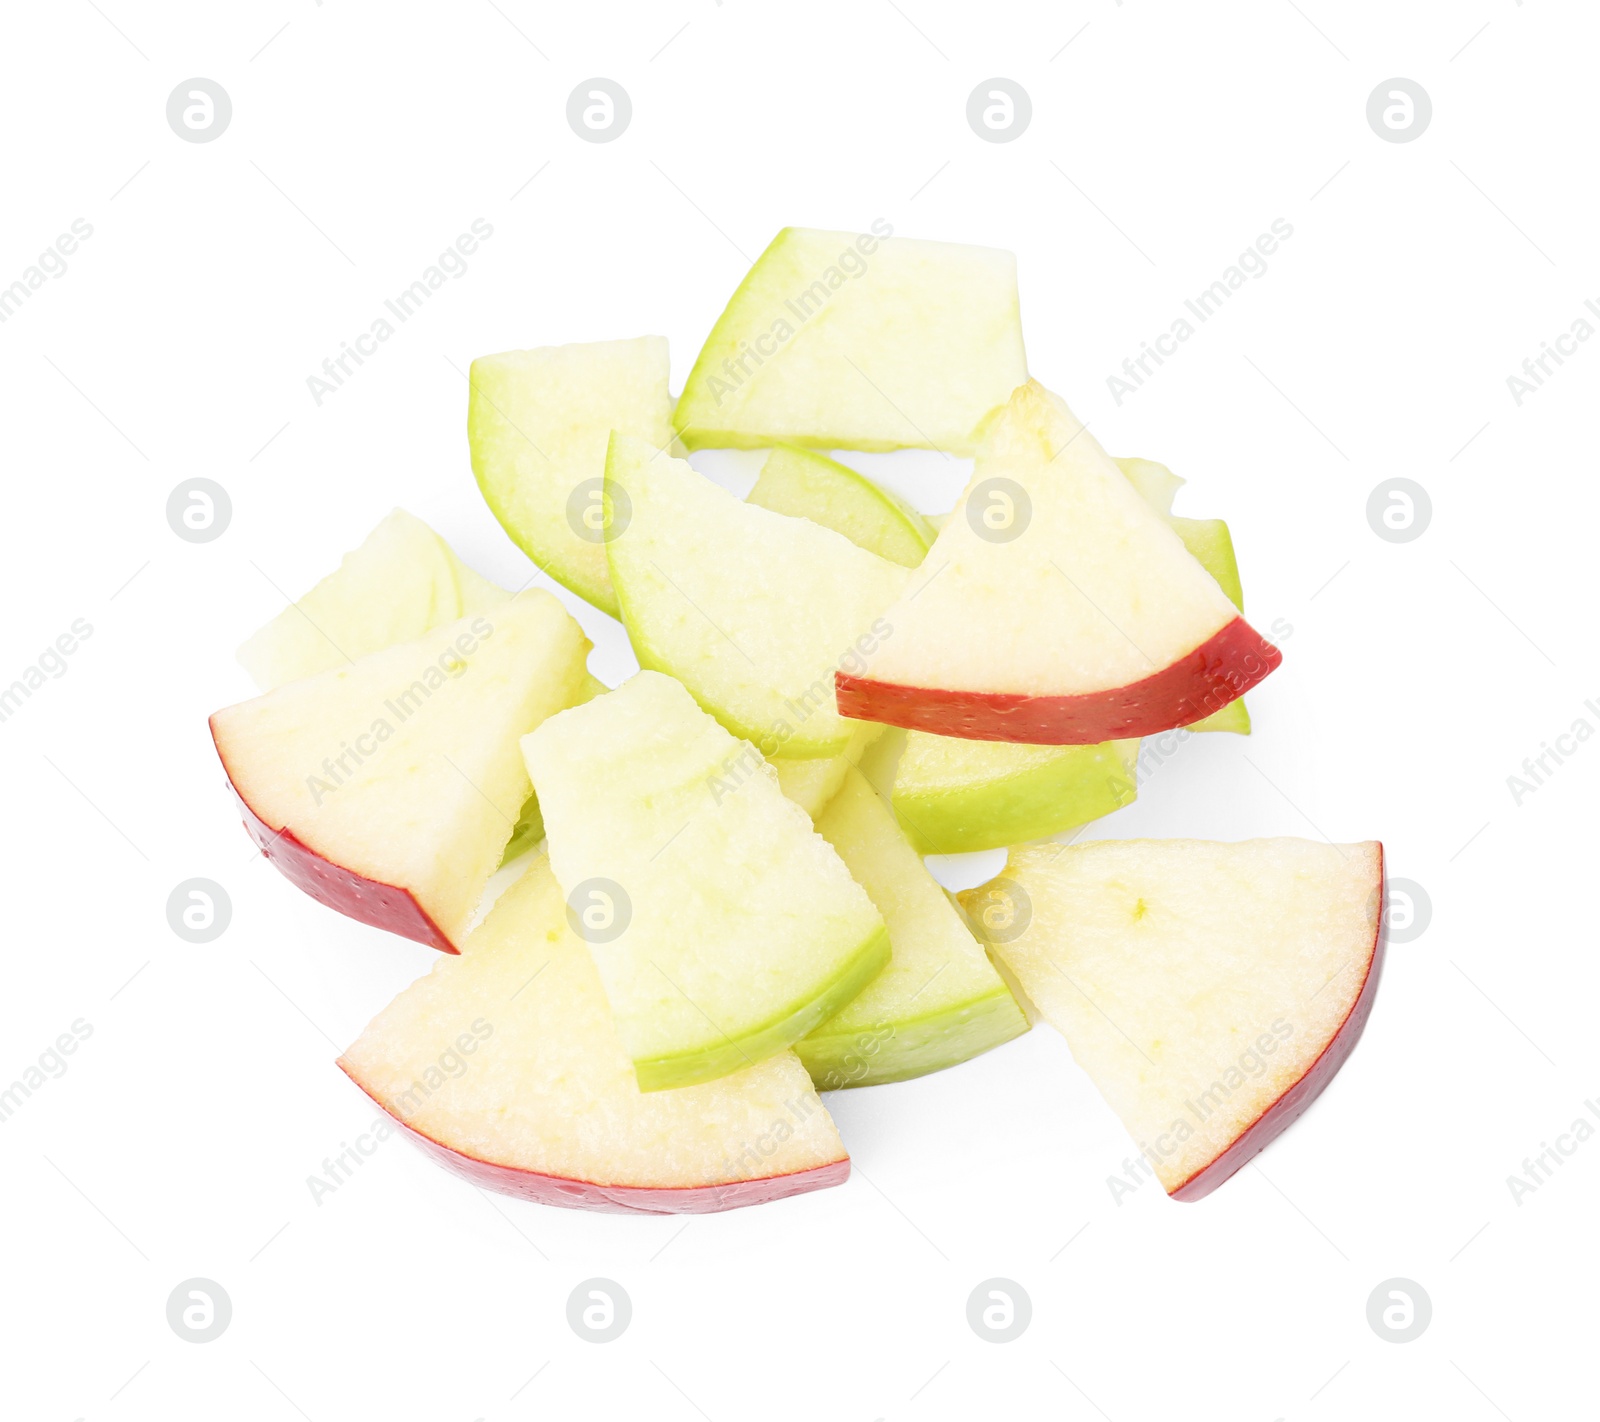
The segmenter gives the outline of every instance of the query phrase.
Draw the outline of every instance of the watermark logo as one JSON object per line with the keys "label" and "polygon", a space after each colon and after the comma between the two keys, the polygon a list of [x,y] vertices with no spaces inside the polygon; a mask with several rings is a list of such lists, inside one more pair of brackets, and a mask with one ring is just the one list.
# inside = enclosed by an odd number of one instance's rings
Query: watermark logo
{"label": "watermark logo", "polygon": [[232,1310],[231,1299],[221,1285],[209,1279],[197,1277],[182,1282],[173,1289],[166,1302],[166,1315],[173,1332],[184,1341],[192,1343],[207,1343],[221,1336],[231,1322]]}
{"label": "watermark logo", "polygon": [[1025,1289],[1015,1281],[997,1277],[982,1282],[973,1289],[967,1300],[966,1312],[969,1325],[978,1337],[989,1343],[1007,1343],[1015,1340],[1025,1332],[1031,1321],[1031,1300]]}
{"label": "watermark logo", "polygon": [[632,1316],[631,1299],[621,1285],[609,1279],[596,1277],[587,1280],[574,1287],[567,1301],[566,1311],[569,1324],[575,1334],[586,1342],[603,1343],[613,1341],[626,1331]]}
{"label": "watermark logo", "polygon": [[965,517],[972,531],[983,541],[999,544],[1008,543],[1023,535],[1031,521],[1031,500],[1026,490],[1017,482],[1002,476],[983,480],[973,488],[965,503]]}
{"label": "watermark logo", "polygon": [[1408,943],[1420,938],[1430,925],[1432,908],[1430,896],[1420,884],[1407,879],[1389,879],[1386,884],[1385,924],[1387,941],[1392,944]]}
{"label": "watermark logo", "polygon": [[975,87],[969,96],[966,109],[968,123],[979,138],[991,143],[1008,143],[1021,136],[1031,123],[1032,109],[1030,96],[1020,84],[1008,78],[996,77],[984,81]]}
{"label": "watermark logo", "polygon": [[1431,523],[1432,511],[1431,499],[1426,490],[1414,480],[1396,476],[1381,482],[1370,493],[1366,507],[1366,518],[1373,532],[1386,541],[1398,544],[1411,542],[1421,537]]}
{"label": "watermark logo", "polygon": [[218,883],[204,878],[193,878],[178,884],[170,893],[166,907],[167,918],[174,933],[187,942],[201,944],[212,942],[225,932],[231,920],[231,900],[225,889]]}
{"label": "watermark logo", "polygon": [[232,112],[231,99],[221,85],[212,80],[198,77],[183,81],[170,93],[166,106],[167,122],[177,136],[189,143],[207,143],[221,136],[230,125]]}
{"label": "watermark logo", "polygon": [[1365,108],[1368,124],[1380,138],[1392,143],[1407,143],[1419,138],[1430,124],[1432,111],[1431,100],[1425,89],[1414,80],[1398,77],[1382,81],[1370,94]]}
{"label": "watermark logo", "polygon": [[997,878],[984,887],[981,898],[973,901],[972,918],[977,929],[986,940],[995,944],[1007,944],[1022,936],[1031,922],[1031,900],[1025,889],[1009,879]]}
{"label": "watermark logo", "polygon": [[630,124],[632,113],[631,99],[623,87],[611,79],[596,77],[584,81],[575,87],[567,101],[566,112],[568,124],[580,138],[591,143],[607,143],[619,138]]}
{"label": "watermark logo", "polygon": [[567,921],[575,934],[590,944],[606,944],[614,941],[625,932],[631,920],[632,909],[630,897],[620,884],[605,878],[592,878],[579,883],[568,897],[566,904]]}
{"label": "watermark logo", "polygon": [[1374,1333],[1385,1341],[1393,1343],[1408,1343],[1421,1336],[1431,1321],[1432,1310],[1430,1297],[1420,1284],[1406,1278],[1393,1278],[1378,1284],[1369,1296],[1366,1307],[1367,1319]]}
{"label": "watermark logo", "polygon": [[184,541],[198,544],[207,543],[221,537],[231,522],[232,510],[230,496],[220,484],[208,478],[196,477],[180,483],[170,492],[166,506],[166,519],[173,532]]}
{"label": "watermark logo", "polygon": [[575,486],[569,495],[565,510],[568,525],[575,537],[592,544],[608,543],[625,532],[631,521],[631,499],[626,490],[617,485],[607,487],[603,477],[596,476],[584,480]]}

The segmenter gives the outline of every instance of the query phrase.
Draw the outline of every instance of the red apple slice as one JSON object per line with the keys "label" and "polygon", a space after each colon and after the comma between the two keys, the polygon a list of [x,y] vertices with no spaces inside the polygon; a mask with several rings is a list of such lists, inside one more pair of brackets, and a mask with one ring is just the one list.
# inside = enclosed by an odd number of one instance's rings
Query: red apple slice
{"label": "red apple slice", "polygon": [[1308,1107],[1350,1055],[1370,1012],[1382,962],[1383,851],[1378,842],[1334,845],[1295,839],[1269,839],[1230,844],[1182,840],[1030,845],[1012,849],[1002,876],[961,896],[964,907],[1039,1014],[1064,1034],[1074,1055],[1137,1141],[1143,1158],[1173,1198],[1201,1199],[1251,1159]]}
{"label": "red apple slice", "polygon": [[321,903],[362,921],[453,953],[529,795],[530,785],[518,746],[519,737],[582,695],[588,640],[556,598],[534,590],[494,609],[217,712],[210,718],[214,740],[252,838],[285,876]]}
{"label": "red apple slice", "polygon": [[1200,720],[1232,702],[1279,665],[1280,652],[1245,622],[1224,591],[1059,399],[1031,380],[993,418],[980,448],[972,481],[901,597],[883,616],[890,627],[861,672],[835,675],[840,715],[969,739],[1079,745],[1148,735]]}
{"label": "red apple slice", "polygon": [[463,948],[394,1000],[339,1061],[344,1072],[447,1166],[480,1186],[548,1204],[613,1212],[676,1213],[720,1211],[844,1183],[850,1164],[835,1128],[795,1054],[783,1052],[713,1082],[647,1093],[639,1091],[631,1059],[621,1045],[588,947],[568,927],[566,906],[547,859],[539,858],[501,898]]}

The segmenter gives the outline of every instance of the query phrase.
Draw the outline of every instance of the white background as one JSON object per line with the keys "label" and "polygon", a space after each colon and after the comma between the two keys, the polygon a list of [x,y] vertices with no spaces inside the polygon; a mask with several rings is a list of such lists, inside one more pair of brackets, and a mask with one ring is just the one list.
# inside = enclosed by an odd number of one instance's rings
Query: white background
{"label": "white background", "polygon": [[[963,6],[926,0],[636,5],[70,2],[6,8],[4,285],[79,217],[94,235],[0,330],[5,485],[0,683],[17,676],[78,617],[94,634],[0,731],[9,941],[0,1009],[0,1080],[9,1081],[80,1016],[94,1035],[0,1130],[6,1212],[0,1412],[30,1419],[702,1417],[1245,1419],[1570,1416],[1590,1409],[1600,1141],[1517,1205],[1505,1181],[1598,1096],[1592,741],[1518,807],[1505,780],[1599,695],[1593,599],[1595,342],[1518,407],[1505,380],[1596,298],[1594,14],[1573,0],[1331,4],[1326,0]],[[1016,250],[1030,363],[1115,452],[1160,458],[1190,480],[1177,511],[1231,521],[1254,624],[1286,623],[1284,667],[1250,698],[1257,734],[1188,741],[1096,835],[1376,837],[1434,905],[1427,932],[1393,948],[1365,1040],[1310,1115],[1214,1197],[1183,1207],[1148,1185],[1118,1206],[1106,1186],[1131,1144],[1048,1028],[935,1078],[831,1098],[856,1170],[847,1187],[692,1222],[580,1214],[481,1195],[396,1140],[318,1207],[305,1184],[374,1114],[332,1059],[432,955],[318,908],[253,854],[226,795],[204,717],[252,690],[231,651],[398,503],[433,523],[481,571],[516,586],[529,569],[476,496],[465,443],[466,363],[496,349],[660,332],[672,339],[675,388],[747,263],[785,223],[860,230],[881,216],[902,233]],[[1278,217],[1295,229],[1269,267],[1120,408],[1105,380]],[[468,268],[319,408],[305,380],[478,217],[495,228]],[[564,120],[568,92],[598,74],[629,90],[633,124],[611,145],[582,143]],[[165,523],[168,492],[200,474],[230,491],[234,521],[215,543],[181,542]],[[635,1318],[614,1344],[580,1342],[564,1319],[568,1292],[593,1275],[625,1286]],[[965,122],[968,93],[997,74],[1030,91],[1034,119],[1015,143],[983,143]],[[167,894],[194,875],[226,887],[234,921],[219,941],[195,947],[167,927]],[[165,122],[167,94],[192,75],[226,87],[234,118],[214,143],[181,143]],[[193,1275],[223,1284],[235,1312],[224,1336],[198,1347],[168,1328],[166,1296]],[[1420,140],[1385,143],[1366,124],[1367,95],[1392,75],[1422,83],[1435,111]],[[1413,543],[1383,542],[1366,523],[1368,493],[1400,474],[1430,491],[1433,522]],[[1366,1323],[1368,1293],[1396,1275],[1426,1288],[1434,1321],[1415,1343],[1386,1343]],[[1002,1347],[968,1329],[967,1293],[994,1275],[1029,1291],[1032,1327]],[[628,669],[620,628],[570,598],[610,679]],[[926,509],[946,507],[956,484],[899,471]]]}

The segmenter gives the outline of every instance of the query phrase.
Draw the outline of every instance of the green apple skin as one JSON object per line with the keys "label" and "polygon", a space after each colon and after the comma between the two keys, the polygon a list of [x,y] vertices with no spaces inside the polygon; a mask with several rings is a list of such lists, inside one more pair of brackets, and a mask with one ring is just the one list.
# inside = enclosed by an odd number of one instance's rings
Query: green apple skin
{"label": "green apple skin", "polygon": [[895,1083],[935,1072],[974,1058],[1026,1032],[1030,1025],[1004,982],[985,997],[924,1017],[842,1032],[815,1032],[795,1043],[794,1048],[819,1091]]}
{"label": "green apple skin", "polygon": [[[1137,795],[1135,768],[1138,740],[1069,747],[1013,746],[1004,743],[970,742],[912,732],[895,777],[892,800],[895,816],[922,854],[953,854],[1005,847],[1042,838],[1085,824],[1132,803]],[[943,752],[960,765],[960,774],[920,774],[918,762],[936,760]]]}
{"label": "green apple skin", "polygon": [[908,568],[920,564],[935,536],[935,531],[920,513],[855,470],[824,455],[789,445],[778,445],[769,456],[747,501],[778,513],[807,518],[837,532],[859,546]]}
{"label": "green apple skin", "polygon": [[524,804],[517,823],[500,861],[502,866],[536,846],[545,836],[543,817],[536,793],[531,793]]}
{"label": "green apple skin", "polygon": [[891,955],[888,928],[880,926],[857,950],[845,968],[820,995],[752,1031],[727,1040],[718,1047],[664,1057],[635,1059],[634,1067],[640,1090],[647,1092],[697,1084],[730,1074],[789,1047],[797,1048],[799,1040],[844,1008],[887,966]]}

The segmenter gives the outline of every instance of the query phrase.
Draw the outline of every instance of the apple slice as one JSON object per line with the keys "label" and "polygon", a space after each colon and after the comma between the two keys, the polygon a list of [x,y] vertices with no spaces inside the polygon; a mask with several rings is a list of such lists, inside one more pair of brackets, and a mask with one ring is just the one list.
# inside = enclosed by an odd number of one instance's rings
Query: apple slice
{"label": "apple slice", "polygon": [[1229,704],[1280,662],[1280,652],[1245,623],[1227,596],[1060,400],[1030,380],[991,421],[971,483],[899,602],[883,615],[888,627],[862,673],[838,672],[838,709],[846,716],[974,739],[1062,745],[1143,736],[1196,721]]}
{"label": "apple slice", "polygon": [[[411,641],[432,628],[501,603],[511,595],[460,564],[446,543],[426,523],[398,508],[377,525],[358,548],[345,555],[338,568],[252,635],[238,650],[238,659],[263,691],[342,665],[397,642]],[[463,588],[470,588],[472,606],[464,605]]]}
{"label": "apple slice", "polygon": [[905,585],[908,570],[867,552],[832,530],[748,504],[644,441],[620,434],[613,437],[605,484],[620,515],[605,546],[624,621],[640,666],[673,674],[729,731],[756,744],[764,754],[803,759],[840,755],[854,730],[835,710],[832,677],[840,666],[856,666],[887,630],[877,619]]}
{"label": "apple slice", "polygon": [[1140,742],[1136,739],[1063,747],[964,740],[915,731],[906,733],[906,745],[894,772],[892,799],[895,814],[921,854],[953,854],[1003,847],[1050,836],[1085,824],[1132,803],[1138,794],[1135,768]]}
{"label": "apple slice", "polygon": [[754,748],[731,737],[671,677],[643,670],[615,691],[551,718],[523,740],[524,754],[544,812],[551,863],[588,940],[641,1088],[650,1091],[715,1079],[785,1049],[852,999],[884,966],[890,951],[883,919],[800,807],[785,798]]}
{"label": "apple slice", "polygon": [[708,337],[675,408],[674,423],[686,448],[758,448],[784,443],[827,449],[885,450],[912,446],[970,455],[983,418],[1026,378],[1014,255],[1000,250],[875,235],[788,228],[781,231],[752,267]]}
{"label": "apple slice", "polygon": [[780,1053],[715,1082],[646,1094],[639,1091],[588,950],[567,926],[564,899],[546,860],[538,859],[502,896],[457,957],[448,958],[390,1003],[340,1059],[339,1066],[416,1140],[473,1184],[547,1204],[612,1212],[665,1213],[721,1211],[838,1184],[848,1178],[849,1162],[833,1123],[793,1053]]}
{"label": "apple slice", "polygon": [[252,837],[277,868],[313,898],[359,920],[452,952],[456,949],[528,795],[529,783],[518,749],[519,737],[574,700],[584,682],[588,639],[553,595],[530,590],[489,614],[478,615],[215,713],[210,721],[214,741]]}
{"label": "apple slice", "polygon": [[668,347],[664,337],[643,338],[539,348],[480,357],[471,366],[468,431],[473,468],[484,499],[513,541],[548,575],[595,606],[615,616],[619,608],[609,580],[604,542],[610,515],[602,500],[607,443],[612,429],[638,436],[655,448],[665,448],[672,439]]}
{"label": "apple slice", "polygon": [[937,534],[924,517],[902,500],[858,472],[822,454],[782,444],[770,453],[746,501],[778,513],[807,518],[839,533],[858,546],[907,568],[920,564]]}
{"label": "apple slice", "polygon": [[966,1061],[1027,1031],[1028,1023],[1012,995],[943,890],[930,875],[887,807],[859,771],[852,768],[816,825],[884,916],[892,948],[891,962],[859,995],[794,1046],[820,1090],[872,1085],[917,1077]]}
{"label": "apple slice", "polygon": [[1039,1013],[1066,1037],[1073,1054],[1137,1141],[1145,1160],[1174,1199],[1197,1200],[1228,1178],[1301,1114],[1349,1056],[1370,1012],[1382,965],[1383,848],[1376,842],[1335,845],[1285,838],[1229,844],[1187,840],[1107,841],[1074,846],[1036,845],[1013,848],[1001,877],[960,896],[971,917]]}

